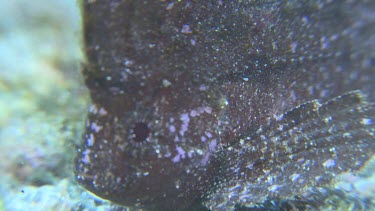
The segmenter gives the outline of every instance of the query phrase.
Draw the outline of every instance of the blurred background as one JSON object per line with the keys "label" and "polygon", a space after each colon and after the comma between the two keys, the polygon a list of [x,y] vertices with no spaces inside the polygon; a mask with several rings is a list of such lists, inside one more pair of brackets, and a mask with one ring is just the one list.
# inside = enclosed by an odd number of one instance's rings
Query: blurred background
{"label": "blurred background", "polygon": [[109,210],[109,205],[96,198],[76,185],[73,175],[72,166],[76,149],[75,145],[79,142],[83,128],[88,99],[88,94],[80,74],[80,64],[83,60],[83,55],[81,49],[81,22],[79,5],[76,0],[0,0],[0,172],[0,211],[11,210]]}

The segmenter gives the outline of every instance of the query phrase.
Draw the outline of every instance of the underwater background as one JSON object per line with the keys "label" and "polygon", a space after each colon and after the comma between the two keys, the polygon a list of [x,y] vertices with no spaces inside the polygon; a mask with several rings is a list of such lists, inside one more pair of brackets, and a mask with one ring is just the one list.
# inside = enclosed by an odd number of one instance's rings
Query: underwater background
{"label": "underwater background", "polygon": [[[112,210],[117,208],[109,203],[96,197],[78,185],[74,179],[73,170],[73,161],[76,154],[76,147],[81,141],[89,99],[88,91],[84,84],[80,71],[80,66],[84,59],[81,43],[82,37],[80,12],[78,3],[74,0],[37,0],[33,1],[23,0],[0,0],[0,133],[0,211],[11,210]],[[373,158],[360,173],[355,176],[344,177],[335,187],[347,193],[346,198],[356,199],[360,203],[375,204],[375,162]],[[349,207],[343,202],[342,210],[356,210],[359,206]]]}
{"label": "underwater background", "polygon": [[72,167],[76,149],[75,144],[80,142],[88,100],[87,91],[82,81],[79,67],[83,57],[80,44],[81,40],[81,22],[79,8],[74,0],[59,0],[55,1],[45,0],[30,1],[26,0],[0,0],[0,134],[0,210],[106,210],[110,207],[102,203],[78,186],[74,180]]}

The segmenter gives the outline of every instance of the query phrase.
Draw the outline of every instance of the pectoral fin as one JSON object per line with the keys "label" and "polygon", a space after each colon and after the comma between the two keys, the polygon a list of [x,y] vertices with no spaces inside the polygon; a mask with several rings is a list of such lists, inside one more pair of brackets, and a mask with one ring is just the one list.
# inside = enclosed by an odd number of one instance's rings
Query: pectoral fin
{"label": "pectoral fin", "polygon": [[267,126],[260,128],[257,132],[250,136],[242,138],[238,145],[232,147],[226,154],[226,164],[222,172],[226,181],[218,185],[215,193],[209,196],[215,200],[227,202],[225,204],[221,203],[219,207],[210,206],[212,202],[206,204],[213,209],[219,209],[225,207],[231,207],[235,204],[247,207],[251,207],[258,203],[262,203],[271,198],[279,198],[285,200],[295,200],[296,196],[303,198],[308,196],[312,190],[322,187],[329,187],[337,176],[345,172],[354,172],[360,169],[375,153],[375,109],[374,104],[368,103],[361,91],[352,91],[322,103],[316,100],[305,103],[294,108],[274,120]]}

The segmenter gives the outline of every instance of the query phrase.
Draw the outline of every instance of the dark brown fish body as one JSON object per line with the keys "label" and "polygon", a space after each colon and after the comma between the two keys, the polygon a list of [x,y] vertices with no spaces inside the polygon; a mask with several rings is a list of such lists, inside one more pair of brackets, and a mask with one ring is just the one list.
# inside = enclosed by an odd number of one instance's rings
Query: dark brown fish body
{"label": "dark brown fish body", "polygon": [[308,187],[324,187],[339,173],[358,170],[375,152],[374,128],[375,111],[374,107],[375,45],[375,4],[371,1],[358,1],[354,2],[330,1],[152,1],[109,0],[105,1],[84,1],[85,40],[88,63],[85,67],[84,74],[93,102],[89,112],[86,133],[76,161],[76,178],[79,183],[97,195],[123,205],[153,210],[180,209],[186,208],[199,201],[212,210],[232,210],[236,204],[247,206],[264,201],[268,197],[281,197],[286,199],[305,195]]}

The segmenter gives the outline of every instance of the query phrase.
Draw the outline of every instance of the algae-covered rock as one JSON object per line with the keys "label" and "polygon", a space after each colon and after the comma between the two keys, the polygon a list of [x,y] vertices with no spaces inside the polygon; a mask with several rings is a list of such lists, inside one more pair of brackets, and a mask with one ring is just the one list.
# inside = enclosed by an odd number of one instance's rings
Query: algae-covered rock
{"label": "algae-covered rock", "polygon": [[[83,128],[86,108],[88,101],[87,92],[82,82],[79,66],[83,58],[81,47],[80,13],[75,1],[59,1],[40,0],[32,1],[20,0],[14,1],[0,0],[0,150],[0,210],[65,210],[73,210],[79,207],[83,209],[95,209],[94,199],[89,197],[82,197],[81,192],[72,179],[72,162],[75,149],[75,143],[80,139]],[[87,200],[82,202],[82,198]]]}
{"label": "algae-covered rock", "polygon": [[72,185],[72,181],[67,179],[63,179],[54,185],[46,185],[38,187],[32,186],[25,186],[17,192],[13,192],[8,194],[4,198],[7,202],[5,206],[6,210],[18,211],[22,211],[26,209],[33,210],[48,211],[52,210],[56,211],[77,210],[85,210],[92,211],[96,210],[101,211],[109,211],[112,207],[107,203],[103,202],[93,196],[86,193],[82,193],[78,186]]}

